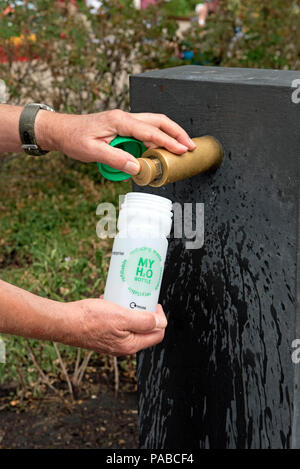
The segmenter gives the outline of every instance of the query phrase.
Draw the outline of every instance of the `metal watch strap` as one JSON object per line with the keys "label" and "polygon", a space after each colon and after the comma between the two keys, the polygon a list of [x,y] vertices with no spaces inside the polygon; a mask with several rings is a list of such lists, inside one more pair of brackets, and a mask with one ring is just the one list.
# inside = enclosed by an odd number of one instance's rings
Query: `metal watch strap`
{"label": "metal watch strap", "polygon": [[22,148],[27,154],[35,156],[39,156],[48,153],[48,151],[42,150],[38,145],[36,141],[34,128],[36,116],[40,109],[46,110],[54,112],[52,108],[44,104],[36,103],[26,104],[21,114],[19,122],[19,131],[22,144]]}

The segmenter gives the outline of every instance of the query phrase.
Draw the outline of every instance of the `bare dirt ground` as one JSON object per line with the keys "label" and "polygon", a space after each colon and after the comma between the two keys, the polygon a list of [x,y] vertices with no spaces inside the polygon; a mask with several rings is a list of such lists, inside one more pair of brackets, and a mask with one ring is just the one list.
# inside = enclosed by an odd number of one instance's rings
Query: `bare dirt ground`
{"label": "bare dirt ground", "polygon": [[119,389],[118,394],[115,393],[115,383],[109,361],[101,367],[98,362],[89,368],[75,403],[71,403],[64,380],[56,382],[56,386],[62,393],[64,400],[45,387],[42,394],[36,397],[31,393],[27,393],[23,399],[14,382],[0,385],[0,449],[90,449],[138,449],[138,425],[137,396],[135,376],[135,368],[129,359],[127,372],[120,372]]}
{"label": "bare dirt ground", "polygon": [[0,449],[43,449],[48,448],[52,449],[61,448],[76,449],[80,448],[117,449],[131,449],[138,448],[137,413],[136,393],[128,392],[122,392],[116,398],[112,390],[108,390],[95,397],[80,401],[74,405],[71,413],[56,399],[52,400],[48,399],[33,402],[24,409],[4,410],[0,412]]}

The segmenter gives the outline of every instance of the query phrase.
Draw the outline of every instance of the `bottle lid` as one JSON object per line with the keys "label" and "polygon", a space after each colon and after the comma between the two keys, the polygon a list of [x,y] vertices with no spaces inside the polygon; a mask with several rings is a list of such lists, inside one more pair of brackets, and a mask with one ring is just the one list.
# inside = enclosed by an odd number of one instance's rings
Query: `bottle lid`
{"label": "bottle lid", "polygon": [[[111,146],[119,148],[129,153],[138,159],[147,149],[142,142],[136,139],[129,137],[124,137],[118,136],[110,142]],[[101,174],[107,179],[113,181],[122,181],[131,178],[131,175],[120,170],[112,168],[108,165],[101,163],[97,163],[99,169]]]}

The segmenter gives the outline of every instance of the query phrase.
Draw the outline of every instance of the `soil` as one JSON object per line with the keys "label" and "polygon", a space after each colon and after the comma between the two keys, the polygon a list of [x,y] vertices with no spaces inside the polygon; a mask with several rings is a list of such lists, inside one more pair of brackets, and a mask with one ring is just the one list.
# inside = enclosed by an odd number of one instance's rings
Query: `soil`
{"label": "soil", "polygon": [[24,407],[10,410],[1,410],[0,415],[1,424],[0,431],[0,449],[47,449],[67,448],[128,449],[138,448],[137,414],[137,397],[135,392],[122,392],[116,397],[112,389],[107,389],[106,391],[77,402],[72,407],[71,412],[56,398],[47,398],[34,401]]}

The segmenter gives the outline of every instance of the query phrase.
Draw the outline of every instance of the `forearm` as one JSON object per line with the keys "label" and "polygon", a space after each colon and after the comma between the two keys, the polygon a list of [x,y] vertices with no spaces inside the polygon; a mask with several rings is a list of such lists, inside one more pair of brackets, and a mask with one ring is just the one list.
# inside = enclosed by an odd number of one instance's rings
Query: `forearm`
{"label": "forearm", "polygon": [[69,343],[72,332],[69,322],[69,317],[64,304],[59,302],[40,297],[0,280],[0,332],[4,333],[45,340],[52,340],[65,343]]}
{"label": "forearm", "polygon": [[0,153],[7,152],[17,152],[22,151],[21,146],[21,142],[19,134],[19,120],[23,107],[1,104],[0,107]]}
{"label": "forearm", "polygon": [[[19,121],[23,108],[22,106],[16,106],[4,104],[0,104],[0,153],[7,152],[22,152],[21,143],[19,132]],[[37,115],[35,122],[35,134],[38,145],[44,150],[58,150],[57,136],[62,133],[64,115],[53,113],[48,111],[40,110]]]}

